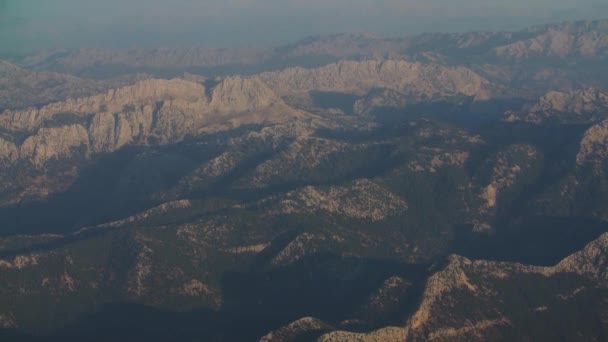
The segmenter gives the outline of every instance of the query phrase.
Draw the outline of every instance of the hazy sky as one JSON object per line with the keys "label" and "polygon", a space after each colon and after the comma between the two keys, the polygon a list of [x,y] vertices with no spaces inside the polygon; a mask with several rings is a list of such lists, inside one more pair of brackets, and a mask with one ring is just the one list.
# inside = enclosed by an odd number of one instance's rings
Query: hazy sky
{"label": "hazy sky", "polygon": [[97,46],[164,46],[193,44],[207,46],[276,45],[312,35],[342,32],[372,32],[388,35],[393,35],[431,31],[451,31],[520,29],[525,26],[557,21],[608,17],[608,0],[367,0],[110,0],[0,0],[0,55],[10,52],[52,47]]}

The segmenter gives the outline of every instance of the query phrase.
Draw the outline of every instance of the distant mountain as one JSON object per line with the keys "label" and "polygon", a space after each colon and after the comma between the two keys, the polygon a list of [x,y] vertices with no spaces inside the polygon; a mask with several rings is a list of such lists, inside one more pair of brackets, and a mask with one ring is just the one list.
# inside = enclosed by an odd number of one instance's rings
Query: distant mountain
{"label": "distant mountain", "polygon": [[312,91],[346,93],[360,95],[368,93],[372,88],[387,88],[396,90],[414,97],[426,97],[463,95],[475,97],[482,100],[494,95],[499,95],[500,88],[492,84],[467,68],[459,67],[449,67],[437,64],[413,63],[396,60],[368,60],[359,62],[345,61],[315,69],[289,68],[281,71],[264,73],[259,76],[281,95],[292,95],[300,93],[308,94]]}
{"label": "distant mountain", "polygon": [[77,74],[101,74],[102,69],[108,74],[142,71],[165,71],[182,72],[189,68],[234,72],[257,72],[298,65],[311,67],[346,59],[371,59],[384,58],[399,59],[428,58],[462,62],[464,57],[474,63],[492,62],[495,58],[520,61],[538,57],[563,59],[572,57],[605,58],[607,26],[606,20],[575,22],[537,27],[515,32],[475,32],[458,34],[446,33],[424,34],[399,38],[384,38],[369,34],[346,34],[312,37],[293,44],[275,48],[248,48],[226,49],[197,48],[117,49],[90,49],[47,51],[26,58],[21,62],[24,66],[38,70],[52,70]]}
{"label": "distant mountain", "polygon": [[135,77],[131,77],[110,81],[96,81],[83,79],[68,75],[49,72],[33,72],[4,61],[0,61],[0,110],[9,109],[24,108],[34,106],[41,106],[49,103],[61,101],[70,98],[92,95],[110,88],[128,84]]}
{"label": "distant mountain", "polygon": [[491,52],[498,57],[505,58],[521,59],[539,57],[554,57],[558,58],[577,57],[605,57],[608,52],[608,20],[601,20],[590,22],[572,22],[556,25],[551,25],[534,28],[526,30],[531,37],[492,48]]}

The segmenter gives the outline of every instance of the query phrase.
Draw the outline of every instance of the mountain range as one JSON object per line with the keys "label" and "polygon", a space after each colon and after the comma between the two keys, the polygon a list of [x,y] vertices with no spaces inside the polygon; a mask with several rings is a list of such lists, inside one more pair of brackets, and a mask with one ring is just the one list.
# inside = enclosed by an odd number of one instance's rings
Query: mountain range
{"label": "mountain range", "polygon": [[536,27],[517,32],[434,33],[400,38],[385,38],[367,34],[346,34],[311,38],[279,48],[210,49],[194,47],[146,49],[90,49],[46,51],[0,64],[0,286],[0,339],[22,341],[86,340],[335,341],[473,341],[504,340],[539,341],[603,341],[608,335],[608,178],[608,20]]}

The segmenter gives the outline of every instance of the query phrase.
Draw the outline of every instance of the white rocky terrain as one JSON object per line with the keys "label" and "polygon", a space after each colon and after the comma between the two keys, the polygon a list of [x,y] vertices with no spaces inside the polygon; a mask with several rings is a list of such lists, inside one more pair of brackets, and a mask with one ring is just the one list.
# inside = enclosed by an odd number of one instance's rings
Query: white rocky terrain
{"label": "white rocky terrain", "polygon": [[5,139],[1,140],[0,156],[8,160],[16,160],[15,149],[19,149],[19,157],[30,161],[38,167],[43,166],[48,160],[69,157],[76,149],[84,148],[87,153],[103,153],[112,152],[130,144],[146,144],[150,141],[163,144],[181,141],[186,135],[256,123],[281,123],[307,115],[290,108],[257,78],[230,77],[223,80],[209,92],[211,97],[207,97],[205,87],[198,83],[181,79],[164,80],[154,79],[141,81],[132,86],[112,90],[97,96],[73,99],[45,106],[39,109],[34,108],[20,111],[6,111],[0,115],[0,125],[9,135],[13,132],[28,136],[20,146]]}

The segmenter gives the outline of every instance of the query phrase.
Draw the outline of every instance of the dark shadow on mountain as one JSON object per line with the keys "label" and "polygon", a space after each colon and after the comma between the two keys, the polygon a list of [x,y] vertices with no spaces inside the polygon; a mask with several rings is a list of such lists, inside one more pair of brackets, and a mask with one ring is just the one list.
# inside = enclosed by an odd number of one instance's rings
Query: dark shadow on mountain
{"label": "dark shadow on mountain", "polygon": [[393,155],[395,148],[391,145],[383,145],[375,147],[379,149],[373,154],[372,158],[366,159],[356,155],[338,155],[326,163],[321,165],[321,169],[302,175],[297,179],[278,179],[273,183],[261,188],[249,188],[243,189],[231,187],[230,184],[213,187],[218,192],[210,192],[211,195],[224,197],[245,202],[258,200],[269,196],[273,194],[285,193],[306,186],[326,186],[342,184],[361,178],[373,178],[386,173],[396,166],[404,162],[400,156]]}
{"label": "dark shadow on mountain", "polygon": [[541,179],[543,187],[557,179],[573,169],[580,142],[584,133],[591,126],[587,124],[580,125],[558,124],[537,125],[521,122],[499,122],[484,125],[472,131],[472,133],[480,135],[486,144],[475,150],[465,164],[468,175],[473,176],[477,169],[489,158],[502,149],[514,144],[529,144],[534,146],[542,152],[545,162],[546,175]]}
{"label": "dark shadow on mountain", "polygon": [[453,253],[465,256],[472,259],[479,259],[512,262],[517,262],[525,264],[543,266],[553,266],[566,257],[581,250],[589,243],[595,240],[602,234],[608,231],[608,222],[601,220],[586,218],[546,217],[526,217],[508,224],[498,225],[496,234],[488,235],[472,233],[472,227],[468,225],[455,226],[455,238],[451,249]]}
{"label": "dark shadow on mountain", "polygon": [[455,126],[467,129],[473,129],[498,122],[503,116],[506,111],[520,109],[526,101],[520,98],[498,98],[476,101],[472,97],[464,96],[454,96],[445,98],[410,104],[402,108],[386,107],[380,107],[373,110],[371,114],[377,122],[386,125],[392,125],[406,120],[410,121],[418,119],[426,119],[439,121],[451,124]]}
{"label": "dark shadow on mountain", "polygon": [[[9,337],[15,341],[168,341],[254,341],[269,332],[300,318],[312,316],[334,325],[350,317],[389,277],[400,276],[415,284],[402,304],[402,310],[384,324],[402,324],[419,304],[427,275],[424,267],[405,264],[394,261],[353,258],[330,255],[312,255],[287,266],[255,269],[247,272],[225,274],[222,281],[223,305],[219,311],[199,310],[184,312],[174,312],[136,304],[122,303],[108,304],[95,313],[81,318],[50,336],[33,337],[13,331],[0,332],[0,337]],[[378,327],[361,324],[357,328],[362,331],[369,331]]]}
{"label": "dark shadow on mountain", "polygon": [[313,102],[313,104],[317,107],[325,109],[339,109],[344,113],[348,115],[354,115],[354,105],[358,98],[358,96],[352,94],[336,92],[316,91],[310,91],[309,95]]}
{"label": "dark shadow on mountain", "polygon": [[21,203],[0,208],[0,235],[53,233],[69,233],[82,228],[121,219],[160,204],[152,195],[168,190],[197,166],[222,152],[228,138],[252,127],[248,127],[229,132],[207,135],[200,139],[187,138],[183,143],[154,147],[127,147],[113,153],[99,156],[92,162],[85,162],[77,180],[64,192],[51,195],[47,200]]}

